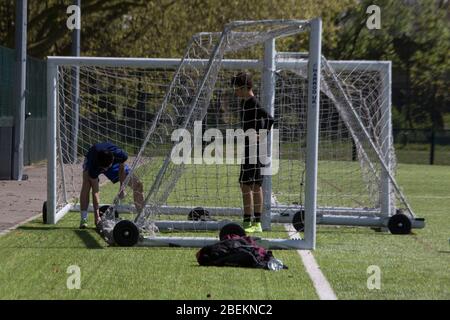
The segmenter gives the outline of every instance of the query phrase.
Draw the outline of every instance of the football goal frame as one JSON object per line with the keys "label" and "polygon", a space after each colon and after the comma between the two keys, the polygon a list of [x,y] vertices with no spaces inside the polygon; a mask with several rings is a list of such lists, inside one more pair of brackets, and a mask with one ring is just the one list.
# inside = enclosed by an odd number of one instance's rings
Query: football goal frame
{"label": "football goal frame", "polygon": [[[320,18],[301,23],[306,25],[309,33],[309,50],[307,55],[287,53],[283,59],[278,58],[284,54],[276,51],[274,37],[264,42],[264,56],[262,60],[225,59],[221,61],[221,68],[233,70],[257,69],[261,70],[264,95],[262,103],[269,114],[274,115],[275,91],[275,71],[280,68],[288,69],[301,64],[307,64],[308,89],[306,143],[306,163],[303,204],[284,206],[273,201],[271,176],[265,176],[263,184],[264,200],[264,210],[262,220],[264,230],[270,230],[272,223],[289,223],[300,222],[305,236],[301,239],[259,239],[264,246],[274,249],[314,249],[316,245],[316,224],[372,227],[377,228],[387,228],[394,215],[399,214],[391,194],[398,192],[403,196],[395,182],[391,168],[392,159],[389,155],[392,148],[391,89],[391,61],[329,61],[330,66],[337,71],[347,68],[354,70],[375,71],[382,73],[381,86],[383,126],[381,133],[383,140],[389,142],[382,145],[384,158],[380,178],[380,209],[321,207],[317,206],[317,184],[318,166],[319,122],[322,60],[321,49],[321,35],[322,27]],[[91,66],[177,69],[183,61],[182,59],[72,57],[48,57],[47,64],[48,128],[47,134],[48,154],[47,171],[47,200],[45,204],[45,221],[50,224],[56,224],[66,213],[79,209],[79,205],[70,198],[64,189],[66,184],[65,180],[64,166],[57,163],[62,158],[58,154],[61,142],[58,136],[58,109],[59,99],[58,68],[62,66],[71,67]],[[199,247],[216,242],[217,238],[160,237],[146,237],[141,238],[137,244],[147,246],[176,246]],[[155,221],[159,229],[199,230],[217,230],[226,225],[228,221]],[[228,216],[242,216],[242,209],[237,207],[207,207],[208,211],[213,215]],[[172,206],[163,205],[159,209],[159,213],[170,215],[188,214],[192,207]],[[423,219],[416,218],[412,210],[405,199],[410,216],[408,220],[413,228],[421,228],[425,225]],[[114,209],[119,212],[133,212],[132,206],[117,204]],[[63,205],[57,202],[57,194],[58,182],[62,189]],[[206,64],[207,60],[191,61],[191,63]],[[229,28],[235,27],[249,22],[237,22]],[[56,181],[58,174],[63,182]],[[79,137],[76,132],[71,137]]]}

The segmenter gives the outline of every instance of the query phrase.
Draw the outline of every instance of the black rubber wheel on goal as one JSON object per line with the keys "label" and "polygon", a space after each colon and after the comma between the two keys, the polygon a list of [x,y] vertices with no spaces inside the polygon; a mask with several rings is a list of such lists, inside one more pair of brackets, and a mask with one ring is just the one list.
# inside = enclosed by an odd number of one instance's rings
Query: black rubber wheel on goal
{"label": "black rubber wheel on goal", "polygon": [[134,246],[138,242],[139,236],[139,230],[137,226],[131,221],[127,220],[121,220],[114,226],[113,233],[114,242],[118,245],[122,247],[129,247]]}
{"label": "black rubber wheel on goal", "polygon": [[42,213],[43,223],[46,224],[47,224],[47,203],[48,202],[44,201],[42,209]]}
{"label": "black rubber wheel on goal", "polygon": [[222,227],[219,234],[219,238],[221,241],[224,240],[227,235],[232,235],[245,236],[246,234],[245,230],[239,224],[235,223],[229,223]]}
{"label": "black rubber wheel on goal", "polygon": [[[99,210],[100,217],[104,217],[103,216],[111,206],[109,205],[104,205],[100,207]],[[117,210],[114,209],[114,216],[117,220],[119,218],[119,214],[118,214]]]}
{"label": "black rubber wheel on goal", "polygon": [[409,217],[404,214],[400,213],[397,213],[390,217],[388,223],[388,227],[389,231],[393,234],[400,235],[409,234],[411,233],[412,225],[411,221],[410,221]]}
{"label": "black rubber wheel on goal", "polygon": [[294,214],[292,223],[294,228],[299,232],[303,232],[304,230],[305,211],[303,209],[299,211],[298,211]]}

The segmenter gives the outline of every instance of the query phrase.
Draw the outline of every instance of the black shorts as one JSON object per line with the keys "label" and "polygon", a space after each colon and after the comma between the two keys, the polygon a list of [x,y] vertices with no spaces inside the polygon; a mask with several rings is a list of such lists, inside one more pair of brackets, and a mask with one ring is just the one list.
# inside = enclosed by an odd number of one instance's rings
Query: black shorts
{"label": "black shorts", "polygon": [[241,184],[250,185],[256,184],[261,186],[262,184],[263,178],[261,174],[261,164],[257,156],[259,149],[259,145],[257,145],[256,150],[256,155],[250,155],[249,143],[246,137],[243,163],[241,164],[239,181]]}
{"label": "black shorts", "polygon": [[260,186],[262,185],[263,179],[262,175],[261,174],[261,166],[258,162],[257,164],[241,164],[241,167],[239,181],[241,184],[250,185],[256,184]]}

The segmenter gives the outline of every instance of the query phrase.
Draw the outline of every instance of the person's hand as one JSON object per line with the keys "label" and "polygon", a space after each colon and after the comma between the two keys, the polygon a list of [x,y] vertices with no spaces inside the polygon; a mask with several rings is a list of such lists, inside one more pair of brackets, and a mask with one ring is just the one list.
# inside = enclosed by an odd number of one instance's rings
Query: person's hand
{"label": "person's hand", "polygon": [[101,220],[101,219],[98,209],[96,213],[95,211],[94,217],[95,221],[95,225],[97,226]]}
{"label": "person's hand", "polygon": [[120,200],[123,200],[125,198],[126,194],[125,190],[121,190],[119,193],[119,195],[118,195]]}

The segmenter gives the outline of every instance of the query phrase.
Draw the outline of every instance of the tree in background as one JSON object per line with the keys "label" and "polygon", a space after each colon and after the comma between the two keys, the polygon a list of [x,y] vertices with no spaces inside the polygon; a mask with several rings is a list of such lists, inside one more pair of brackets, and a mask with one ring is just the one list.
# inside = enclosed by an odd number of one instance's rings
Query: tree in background
{"label": "tree in background", "polygon": [[[443,126],[443,114],[450,111],[448,92],[449,84],[449,55],[450,38],[448,8],[448,0],[350,0],[328,1],[306,0],[229,0],[82,0],[82,13],[81,30],[82,42],[81,53],[88,56],[180,57],[192,35],[201,31],[221,31],[224,24],[234,20],[283,19],[307,19],[321,15],[323,22],[323,54],[331,59],[393,60],[393,93],[395,126],[414,127],[433,125],[438,128]],[[28,34],[28,51],[30,55],[41,58],[50,55],[70,55],[70,31],[66,28],[67,8],[73,1],[67,0],[29,1]],[[1,0],[0,5],[0,44],[14,48],[14,0]],[[305,51],[306,39],[299,35],[281,40],[276,48],[281,51]],[[369,16],[366,12],[367,7],[374,4],[381,8],[381,30],[367,30],[366,23]]]}
{"label": "tree in background", "polygon": [[[360,5],[351,8],[338,17],[336,23],[341,26],[338,32],[336,48],[332,48],[330,55],[337,59],[356,59],[393,60],[393,102],[398,111],[395,126],[412,128],[433,126],[437,128],[443,128],[443,114],[450,111],[448,91],[450,86],[449,80],[450,72],[450,38],[448,8],[448,1],[426,0],[415,1],[407,0],[363,0]],[[366,8],[372,4],[377,4],[381,9],[381,29],[369,30],[366,26],[367,15]]]}
{"label": "tree in background", "polygon": [[[113,56],[172,57],[181,55],[192,35],[201,31],[221,31],[226,23],[235,20],[281,19],[307,19],[321,15],[324,21],[325,38],[327,42],[335,38],[333,18],[338,13],[354,4],[356,0],[331,1],[319,4],[314,0],[285,0],[281,1],[265,0],[233,0],[227,1],[213,0],[82,0],[81,20],[82,55]],[[67,0],[44,0],[40,1],[29,1],[28,32],[28,52],[33,56],[41,58],[50,55],[67,55],[70,51],[70,31],[66,28],[67,8],[73,1]],[[0,44],[9,47],[14,47],[14,0],[3,0],[0,4]],[[287,45],[299,46],[295,39]]]}

